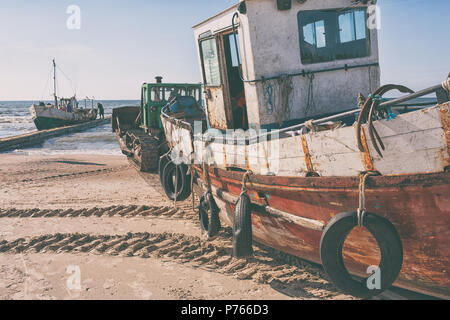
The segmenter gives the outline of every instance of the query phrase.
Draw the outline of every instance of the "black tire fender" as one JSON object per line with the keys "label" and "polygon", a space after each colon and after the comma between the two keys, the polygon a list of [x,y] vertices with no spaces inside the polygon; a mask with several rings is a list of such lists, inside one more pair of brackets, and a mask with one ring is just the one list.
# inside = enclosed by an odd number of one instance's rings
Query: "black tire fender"
{"label": "black tire fender", "polygon": [[162,178],[163,171],[168,162],[170,162],[169,156],[167,155],[163,155],[165,156],[160,157],[158,169],[159,176],[161,184],[162,184],[163,179]]}
{"label": "black tire fender", "polygon": [[[199,216],[200,226],[203,231],[207,233],[208,238],[211,239],[217,236],[221,228],[220,218],[219,216],[220,210],[217,205],[211,193],[207,192],[203,194],[200,200],[200,204],[198,208],[199,210]],[[210,218],[208,212],[210,212]]]}
{"label": "black tire fender", "polygon": [[242,193],[239,198],[236,204],[235,209],[234,219],[233,226],[233,256],[237,258],[245,258],[250,256],[253,254],[252,241],[252,233],[251,202],[249,197],[246,193]]}
{"label": "black tire fender", "polygon": [[[170,200],[183,201],[189,197],[191,193],[191,188],[190,183],[191,177],[187,173],[188,169],[185,164],[181,164],[177,166],[172,162],[168,161],[164,166],[161,177],[161,182],[164,190],[166,194]],[[178,168],[178,180],[176,194],[175,193],[175,187],[173,178]]]}
{"label": "black tire fender", "polygon": [[358,224],[357,212],[349,212],[347,213],[341,213],[332,218],[324,230],[320,243],[320,254],[322,264],[326,272],[332,281],[339,289],[348,294],[361,298],[367,298],[375,296],[388,289],[394,282],[397,278],[401,270],[403,262],[403,249],[401,240],[396,229],[389,220],[384,218],[367,212],[364,217],[363,224],[376,240],[378,244],[381,255],[381,259],[379,264],[380,288],[369,289],[367,282],[370,276],[362,280],[355,280],[349,273],[344,264],[343,257],[343,249],[344,243],[349,234]]}

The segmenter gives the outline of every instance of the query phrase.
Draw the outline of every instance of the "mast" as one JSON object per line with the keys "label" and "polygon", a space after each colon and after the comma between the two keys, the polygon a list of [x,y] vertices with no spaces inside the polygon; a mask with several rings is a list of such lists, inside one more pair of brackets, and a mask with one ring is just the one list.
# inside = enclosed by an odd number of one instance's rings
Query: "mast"
{"label": "mast", "polygon": [[56,88],[56,66],[55,59],[53,59],[54,76],[53,78],[54,80],[54,95],[55,103],[55,107],[58,108],[58,104]]}

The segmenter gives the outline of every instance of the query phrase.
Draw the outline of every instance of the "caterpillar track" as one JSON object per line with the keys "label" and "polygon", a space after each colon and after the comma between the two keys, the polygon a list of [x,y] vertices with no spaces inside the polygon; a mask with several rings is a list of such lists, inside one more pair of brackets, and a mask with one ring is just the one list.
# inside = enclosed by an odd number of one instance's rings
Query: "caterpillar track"
{"label": "caterpillar track", "polygon": [[158,169],[159,159],[161,148],[164,144],[164,136],[160,130],[155,128],[150,129],[149,133],[140,127],[141,115],[140,107],[121,107],[113,109],[112,120],[112,131],[115,132],[122,152],[125,155],[136,163],[140,171],[145,172],[153,172]]}
{"label": "caterpillar track", "polygon": [[122,137],[118,132],[117,137],[123,153],[129,157],[137,166],[140,171],[145,172],[153,172],[157,170],[158,166],[160,151],[160,139],[146,133],[140,129],[128,130]]}

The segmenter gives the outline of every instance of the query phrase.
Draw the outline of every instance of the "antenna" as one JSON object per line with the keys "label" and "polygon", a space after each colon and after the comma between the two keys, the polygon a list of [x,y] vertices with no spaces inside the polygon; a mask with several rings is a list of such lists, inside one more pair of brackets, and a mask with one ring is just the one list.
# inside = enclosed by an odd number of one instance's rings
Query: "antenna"
{"label": "antenna", "polygon": [[53,63],[54,75],[53,80],[54,78],[54,95],[55,103],[55,107],[58,108],[58,102],[56,88],[56,66],[55,59],[53,59]]}

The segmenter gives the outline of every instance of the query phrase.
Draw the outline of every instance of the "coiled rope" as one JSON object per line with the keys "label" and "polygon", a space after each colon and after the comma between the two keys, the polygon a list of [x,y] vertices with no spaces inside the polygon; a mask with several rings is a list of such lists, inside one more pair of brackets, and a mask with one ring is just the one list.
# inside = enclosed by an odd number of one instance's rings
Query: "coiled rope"
{"label": "coiled rope", "polygon": [[290,118],[290,103],[289,99],[293,89],[292,77],[288,75],[283,75],[277,79],[278,84],[279,88],[279,103],[282,105],[278,113],[278,124],[281,126],[284,120]]}
{"label": "coiled rope", "polygon": [[308,88],[307,105],[305,109],[305,116],[308,116],[310,112],[310,111],[315,109],[314,92],[313,82],[315,78],[314,72],[306,75],[309,81]]}

